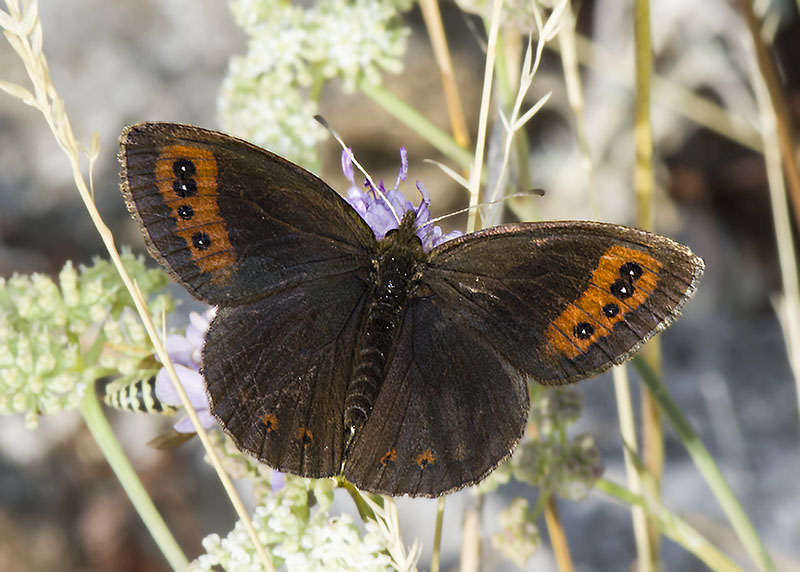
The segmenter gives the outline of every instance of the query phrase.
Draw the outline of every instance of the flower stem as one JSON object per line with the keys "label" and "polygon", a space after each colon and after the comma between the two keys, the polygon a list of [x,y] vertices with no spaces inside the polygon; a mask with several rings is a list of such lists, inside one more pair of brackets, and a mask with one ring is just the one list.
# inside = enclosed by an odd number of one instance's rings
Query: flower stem
{"label": "flower stem", "polygon": [[462,516],[462,541],[460,555],[460,561],[459,572],[478,572],[480,568],[481,555],[482,551],[480,528],[480,523],[484,501],[484,494],[478,491],[467,503]]}
{"label": "flower stem", "polygon": [[442,497],[438,498],[435,528],[431,564],[431,572],[439,572],[441,551],[441,542],[443,523],[443,517],[446,497]]}
{"label": "flower stem", "polygon": [[477,207],[479,203],[480,187],[481,182],[490,107],[491,94],[493,85],[494,64],[503,2],[499,0],[493,0],[491,16],[487,26],[488,30],[487,47],[478,124],[478,130],[475,145],[474,156],[471,167],[469,180],[470,204],[470,210],[466,229],[468,233],[477,230],[478,218]]}
{"label": "flower stem", "polygon": [[[619,420],[620,433],[623,441],[623,451],[628,487],[633,494],[641,494],[643,485],[633,462],[632,455],[637,453],[638,448],[633,408],[626,366],[622,365],[612,369]],[[652,564],[651,546],[647,526],[647,515],[642,507],[632,504],[631,510],[634,538],[636,544],[639,569],[643,572],[653,571]]]}
{"label": "flower stem", "polygon": [[565,532],[561,522],[556,499],[554,495],[548,494],[545,503],[544,510],[544,514],[552,547],[559,571],[562,572],[572,572],[574,569]]}
{"label": "flower stem", "polygon": [[[518,53],[523,53],[524,46],[521,34],[514,30],[505,30],[501,29],[498,33],[498,47],[496,54],[495,75],[498,95],[504,112],[511,118],[514,109],[516,96],[520,87],[519,76],[512,75],[512,70],[519,70],[521,65],[519,59],[513,56]],[[522,128],[513,133],[513,144],[515,148],[517,180],[515,186],[517,190],[530,189],[532,185],[529,165],[530,149],[527,131]],[[532,209],[533,218],[538,218],[534,201]],[[487,225],[498,223],[494,221],[486,221]],[[493,194],[489,196],[493,199],[499,198]],[[510,202],[509,206],[513,211],[514,207]],[[513,186],[508,190],[513,193]]]}
{"label": "flower stem", "polygon": [[449,48],[446,39],[439,6],[437,0],[421,0],[420,5],[431,42],[435,58],[440,71],[445,96],[449,114],[451,127],[455,141],[461,148],[467,148],[470,142],[469,133],[464,114]]}
{"label": "flower stem", "polygon": [[597,490],[631,505],[642,508],[648,515],[651,520],[659,529],[661,533],[679,544],[705,563],[709,568],[718,572],[742,572],[742,569],[722,553],[695,529],[682,519],[662,506],[648,502],[647,497],[640,496],[617,484],[605,479],[599,479],[594,486]]}
{"label": "flower stem", "polygon": [[686,448],[696,466],[708,484],[747,552],[761,570],[773,572],[777,569],[756,531],[710,454],[690,424],[668,392],[660,377],[645,359],[638,356],[633,359],[633,364],[641,378],[672,425],[675,432]]}
{"label": "flower stem", "polygon": [[[650,28],[650,9],[649,0],[634,0],[635,79],[634,135],[636,151],[633,181],[636,203],[636,223],[639,228],[652,230],[654,218],[653,200],[654,190],[653,157],[653,139],[651,117],[652,47]],[[664,443],[663,430],[659,409],[649,391],[643,390],[642,395],[642,447],[645,463],[653,479],[646,484],[648,494],[655,498],[660,497],[660,486],[664,465]],[[651,523],[647,523],[649,562],[644,562],[648,554],[640,553],[640,569],[657,570],[659,558],[659,536],[657,528]],[[658,343],[656,339],[646,347],[644,352],[653,367],[659,368],[660,354]]]}
{"label": "flower stem", "polygon": [[184,570],[188,565],[188,561],[142,484],[115,436],[101,409],[93,387],[86,391],[79,408],[88,427],[100,449],[151,535],[166,559],[174,570]]}
{"label": "flower stem", "polygon": [[583,90],[576,52],[576,22],[571,3],[567,1],[562,18],[562,25],[558,34],[558,44],[563,68],[568,101],[573,115],[576,138],[582,159],[582,165],[586,175],[587,191],[594,216],[600,219],[601,215],[596,183],[594,175],[594,167],[585,120]]}

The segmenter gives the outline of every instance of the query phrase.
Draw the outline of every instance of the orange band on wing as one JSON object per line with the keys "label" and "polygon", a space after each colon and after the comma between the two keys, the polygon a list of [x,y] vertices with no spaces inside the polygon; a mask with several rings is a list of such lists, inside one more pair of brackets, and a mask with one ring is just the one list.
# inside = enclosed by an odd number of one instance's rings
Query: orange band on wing
{"label": "orange band on wing", "polygon": [[217,164],[213,153],[207,149],[185,145],[169,145],[162,148],[155,166],[156,185],[164,201],[171,209],[171,216],[177,225],[176,234],[185,240],[193,261],[202,272],[211,274],[213,281],[218,282],[222,279],[229,279],[236,260],[228,235],[226,226],[220,214],[217,201],[218,193],[218,177]]}
{"label": "orange band on wing", "polygon": [[548,327],[545,338],[560,356],[572,359],[585,352],[601,338],[611,333],[615,324],[624,320],[624,316],[640,307],[656,289],[661,263],[643,251],[616,245],[606,249],[591,277],[589,285],[579,298],[571,303]]}

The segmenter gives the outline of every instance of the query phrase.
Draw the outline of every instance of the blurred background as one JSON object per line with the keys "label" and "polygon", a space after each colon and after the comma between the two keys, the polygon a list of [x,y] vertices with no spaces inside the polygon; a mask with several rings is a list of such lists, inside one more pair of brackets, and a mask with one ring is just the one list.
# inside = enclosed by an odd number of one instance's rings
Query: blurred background
{"label": "blurred background", "polygon": [[[699,291],[680,319],[662,336],[664,376],[674,396],[714,456],[782,571],[800,570],[800,451],[798,447],[798,402],[780,325],[773,304],[781,285],[757,109],[750,81],[748,41],[734,5],[723,1],[653,0],[651,8],[655,70],[653,119],[656,139],[657,231],[688,245],[707,262]],[[144,251],[141,236],[118,191],[117,135],[125,125],[146,120],[175,121],[218,129],[216,103],[230,56],[245,51],[245,35],[234,25],[225,3],[207,0],[123,1],[43,2],[39,10],[50,69],[78,138],[85,143],[97,129],[102,144],[94,175],[96,201],[117,242]],[[28,431],[19,417],[0,417],[0,570],[166,570],[166,566],[78,416],[74,413],[43,418],[35,431]],[[36,272],[55,274],[67,260],[83,264],[106,252],[74,188],[67,163],[39,113],[0,92],[0,276]],[[589,144],[595,159],[601,219],[624,224],[633,223],[632,20],[630,2],[586,0],[575,5],[579,33],[587,40],[581,57]],[[165,425],[159,418],[112,413],[113,421],[147,488],[190,557],[200,554],[203,535],[230,530],[235,517],[196,441],[164,454],[143,445]],[[447,160],[359,92],[346,95],[335,82],[322,90],[321,111],[375,177],[393,182],[399,166],[398,147],[409,149],[408,195],[416,202],[413,181],[422,180],[433,195],[435,216],[466,206],[467,194],[424,159]],[[547,49],[528,104],[552,90],[550,102],[529,124],[531,180],[548,193],[533,205],[540,219],[595,218],[585,197],[586,185],[558,52]],[[577,570],[627,570],[636,556],[628,509],[593,493],[581,503],[559,503]],[[739,562],[747,562],[723,515],[680,443],[668,429],[664,502]],[[402,75],[385,77],[385,85],[447,131],[447,112],[438,73],[418,7],[406,15],[412,33]],[[447,1],[441,6],[468,122],[475,136],[483,70],[482,24]],[[585,394],[584,414],[576,430],[592,433],[603,453],[607,478],[625,482],[613,388],[608,374],[580,384]],[[770,5],[768,22],[793,121],[800,117],[800,27],[796,2],[775,0]],[[416,537],[425,545],[420,567],[428,569],[435,501],[403,499],[399,504],[408,544]],[[461,504],[471,500],[464,490],[447,501],[442,569],[458,567]],[[715,103],[741,122],[731,135],[688,118],[705,112],[687,93]],[[666,570],[705,570],[693,556],[665,539],[662,556]],[[331,141],[322,147],[323,175],[340,192],[348,187],[340,171],[338,146]],[[0,78],[27,85],[24,69],[7,43],[0,43]],[[484,515],[485,530],[495,529],[495,511],[525,488],[509,484],[487,500]],[[555,570],[546,542],[527,569]],[[514,570],[486,543],[485,569]],[[463,228],[464,217],[451,217],[442,226]],[[188,299],[181,312],[195,308]]]}

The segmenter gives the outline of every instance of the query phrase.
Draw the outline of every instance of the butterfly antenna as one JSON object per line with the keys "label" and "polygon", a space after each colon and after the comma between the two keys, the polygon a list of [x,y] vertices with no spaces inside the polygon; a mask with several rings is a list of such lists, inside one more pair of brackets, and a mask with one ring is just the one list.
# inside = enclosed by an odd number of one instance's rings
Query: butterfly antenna
{"label": "butterfly antenna", "polygon": [[435,224],[445,219],[471,210],[485,207],[500,203],[510,199],[534,196],[545,196],[545,191],[540,188],[534,188],[526,191],[515,193],[493,201],[487,202],[472,206],[467,207],[432,219],[423,224],[420,228],[426,227],[432,224]]}
{"label": "butterfly antenna", "polygon": [[399,225],[401,220],[397,212],[380,187],[376,184],[368,173],[357,160],[351,148],[348,147],[335,129],[320,115],[314,115],[314,119],[327,129],[340,145],[347,154],[352,162],[356,167],[364,176],[371,190],[379,196],[386,204]]}

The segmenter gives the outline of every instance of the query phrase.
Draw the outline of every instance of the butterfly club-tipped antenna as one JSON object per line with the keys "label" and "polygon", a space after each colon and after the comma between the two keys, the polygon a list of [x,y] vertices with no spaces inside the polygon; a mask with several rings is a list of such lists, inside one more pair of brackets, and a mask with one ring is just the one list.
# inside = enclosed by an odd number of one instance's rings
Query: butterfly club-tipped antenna
{"label": "butterfly club-tipped antenna", "polygon": [[420,226],[420,228],[424,228],[430,225],[435,224],[447,218],[467,212],[474,209],[478,209],[504,202],[508,200],[533,196],[543,196],[547,193],[544,189],[538,188],[533,188],[526,191],[518,192],[493,201],[481,203],[477,205],[466,207],[429,220]]}
{"label": "butterfly club-tipped antenna", "polygon": [[[348,147],[336,130],[320,115],[315,115],[314,119],[327,129],[340,145],[353,163],[364,176],[367,184],[373,192],[383,200],[399,225],[401,221],[401,218],[392,204],[388,199],[380,186],[376,184],[364,167],[359,163],[350,147]],[[398,184],[401,179],[398,175]],[[403,159],[405,168],[405,157]]]}

